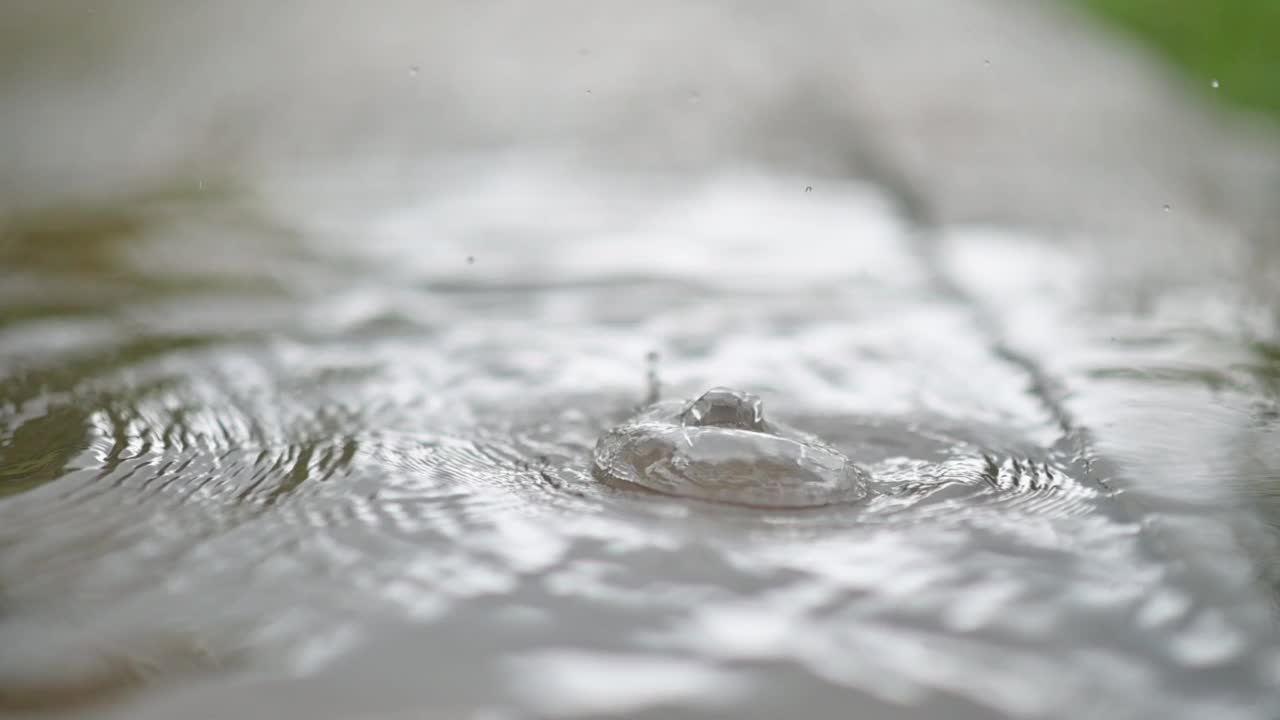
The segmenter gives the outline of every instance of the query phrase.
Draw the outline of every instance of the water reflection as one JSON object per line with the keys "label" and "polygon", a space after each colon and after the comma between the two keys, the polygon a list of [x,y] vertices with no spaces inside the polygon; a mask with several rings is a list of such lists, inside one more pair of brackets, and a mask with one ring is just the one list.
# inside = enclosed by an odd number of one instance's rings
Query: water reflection
{"label": "water reflection", "polygon": [[[162,112],[132,163],[97,136],[81,156],[34,141],[18,157],[32,179],[6,197],[0,274],[0,648],[0,711],[63,710],[98,717],[595,716],[659,717],[696,712],[734,716],[1270,718],[1280,681],[1273,602],[1280,548],[1274,526],[1276,360],[1265,311],[1229,289],[1247,241],[1224,233],[1193,186],[1204,177],[1226,177],[1224,212],[1248,215],[1253,163],[1167,153],[1147,134],[1124,142],[1055,122],[1024,147],[1022,125],[975,138],[963,108],[994,108],[1028,66],[1018,102],[1059,118],[1092,106],[1060,88],[1087,87],[1095,54],[1071,51],[1050,77],[995,40],[959,49],[988,81],[960,82],[933,67],[911,83],[884,69],[939,39],[938,5],[908,40],[884,29],[895,11],[804,4],[786,14],[645,9],[689,21],[638,25],[612,43],[562,42],[556,18],[507,9],[486,27],[443,7],[433,23],[395,25],[396,13],[345,13],[362,53],[291,57],[317,73],[291,96],[271,60],[296,46],[245,43],[245,65],[221,70],[222,51],[189,37],[201,106],[237,93],[245,66],[262,72],[261,120],[199,125],[205,157],[181,156],[187,114]],[[776,418],[866,468],[868,492],[859,502],[766,510],[639,492],[592,476],[592,448],[653,396],[694,398],[713,385],[753,389]],[[132,24],[95,51],[122,54],[134,91],[103,106],[102,128],[128,126],[144,90],[169,87],[166,32],[131,50]],[[1036,56],[1066,52],[1033,16],[976,2],[949,9],[1008,39],[1043,32]],[[1,118],[16,137],[66,138],[67,126],[36,132],[60,105],[32,102]],[[528,67],[512,68],[510,52],[485,54],[466,88],[449,69],[494,43],[485,32],[530,49]],[[1182,114],[1132,111],[1176,140],[1199,131]],[[651,77],[606,72],[624,50],[659,64]],[[678,37],[727,37],[726,22],[742,42],[636,52]],[[1043,229],[1079,215],[1097,233],[1078,240]],[[207,42],[244,17],[209,6]],[[718,81],[658,71],[695,57]],[[1121,80],[1125,108],[1141,108],[1147,84]],[[255,16],[253,35],[295,16],[277,8]],[[190,12],[141,2],[156,23]],[[340,162],[309,158],[319,145],[356,156]],[[99,95],[70,80],[74,108]],[[759,66],[760,46],[780,52],[777,70]],[[37,26],[60,15],[29,5]],[[20,97],[43,84],[10,79]]]}
{"label": "water reflection", "polygon": [[[570,232],[541,264],[538,283],[513,284],[514,258],[475,262],[475,277],[461,283],[420,257],[405,217],[372,236],[341,278],[330,267],[356,249],[317,242],[299,268],[316,267],[260,314],[241,316],[243,306],[201,284],[120,305],[104,322],[148,339],[54,361],[26,348],[27,380],[9,384],[4,408],[6,470],[23,483],[1,507],[9,633],[34,626],[33,608],[82,623],[63,645],[7,636],[54,658],[46,668],[3,668],[11,706],[66,705],[143,682],[189,686],[171,701],[192,704],[213,680],[180,685],[183,655],[213,643],[195,667],[259,678],[260,693],[310,677],[415,703],[426,699],[351,668],[437,667],[446,655],[473,668],[469,681],[430,690],[433,705],[590,714],[607,698],[645,712],[680,706],[742,713],[767,691],[803,687],[816,713],[856,698],[867,707],[1030,716],[1094,702],[1181,717],[1228,710],[1239,693],[1258,693],[1274,679],[1256,605],[1222,606],[1204,598],[1198,575],[1173,575],[1140,516],[1125,507],[1022,372],[996,349],[974,312],[935,286],[909,243],[894,240],[895,221],[859,185],[831,186],[804,207],[823,223],[793,229],[793,181],[727,176],[680,203],[717,217],[751,197],[757,218],[686,223],[718,259],[648,259],[654,244],[614,243],[602,254],[593,231]],[[759,387],[779,421],[816,435],[866,466],[875,490],[865,504],[783,512],[706,505],[604,485],[591,475],[591,452],[601,434],[629,417],[645,399],[645,356],[661,352],[656,381],[675,396],[720,382]],[[500,257],[463,191],[461,203],[433,194],[436,247]],[[807,240],[809,257],[841,252],[840,272],[810,262],[773,276],[777,233]],[[217,234],[176,232],[168,221],[149,227],[194,255],[219,252]],[[157,257],[125,253],[113,273],[149,272]],[[631,673],[627,683],[579,670],[589,658]],[[151,643],[158,633],[194,623],[190,644]],[[157,675],[111,669],[150,657]],[[561,669],[536,681],[521,672],[530,662]],[[1207,667],[1223,679],[1217,686],[1191,683]],[[329,224],[362,222],[343,209]],[[585,282],[614,268],[615,282]],[[94,650],[80,640],[106,633]]]}

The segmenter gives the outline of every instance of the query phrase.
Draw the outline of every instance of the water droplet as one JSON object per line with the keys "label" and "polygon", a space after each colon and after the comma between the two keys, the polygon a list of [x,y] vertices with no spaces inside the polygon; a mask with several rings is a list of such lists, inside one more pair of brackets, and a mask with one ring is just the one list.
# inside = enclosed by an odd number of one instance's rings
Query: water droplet
{"label": "water droplet", "polygon": [[763,405],[759,397],[748,393],[737,392],[726,388],[713,388],[688,406],[680,416],[681,424],[688,426],[733,428],[763,432],[767,430],[764,422]]}
{"label": "water droplet", "polygon": [[420,67],[416,65],[410,66],[409,72],[411,76],[415,76],[419,75],[420,71]]}
{"label": "water droplet", "polygon": [[1171,211],[1171,206],[1167,204],[1166,204],[1164,205],[1163,206],[1163,211],[1167,213]]}
{"label": "water droplet", "polygon": [[1212,79],[1210,84],[1212,88],[1216,89],[1220,87],[1220,82],[1216,79]]}
{"label": "water droplet", "polygon": [[989,66],[991,65],[991,61],[988,59],[984,59],[984,66]]}
{"label": "water droplet", "polygon": [[659,353],[655,350],[651,350],[646,354],[647,370],[646,376],[647,390],[646,396],[647,402],[651,404],[657,402],[661,395],[661,382],[658,373]]}
{"label": "water droplet", "polygon": [[475,260],[475,256],[468,256],[466,259],[467,264],[474,264]]}
{"label": "water droplet", "polygon": [[804,190],[807,193],[812,192],[813,188],[812,186],[806,186]]}

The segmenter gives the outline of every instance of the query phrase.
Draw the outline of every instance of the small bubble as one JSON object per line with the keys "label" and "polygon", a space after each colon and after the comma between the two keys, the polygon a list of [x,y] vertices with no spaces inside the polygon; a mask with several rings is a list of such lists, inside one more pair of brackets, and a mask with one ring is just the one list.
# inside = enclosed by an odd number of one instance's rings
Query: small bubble
{"label": "small bubble", "polygon": [[813,188],[812,186],[806,186],[804,190],[804,192],[808,193],[812,192]]}
{"label": "small bubble", "polygon": [[466,259],[466,263],[470,265],[470,264],[474,264],[475,260],[475,256],[468,256]]}
{"label": "small bubble", "polygon": [[1211,87],[1214,89],[1218,89],[1220,86],[1220,82],[1216,79],[1212,79],[1210,83]]}
{"label": "small bubble", "polygon": [[414,65],[409,68],[409,73],[411,76],[415,76],[419,75],[421,69],[418,65]]}

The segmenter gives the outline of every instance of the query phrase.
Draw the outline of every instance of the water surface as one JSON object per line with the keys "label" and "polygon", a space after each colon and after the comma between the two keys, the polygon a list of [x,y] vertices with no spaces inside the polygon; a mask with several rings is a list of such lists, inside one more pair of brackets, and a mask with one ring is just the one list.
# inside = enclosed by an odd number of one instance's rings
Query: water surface
{"label": "water surface", "polygon": [[[661,9],[665,24],[568,23],[551,9],[536,22],[499,3],[488,26],[444,9],[421,25],[368,15],[345,53],[289,53],[303,37],[349,36],[340,14],[320,15],[297,37],[280,31],[287,10],[261,17],[266,43],[240,58],[264,78],[250,100],[218,39],[240,28],[235,12],[195,13],[201,32],[98,47],[126,81],[44,94],[88,59],[68,56],[21,83],[0,122],[19,144],[0,246],[0,712],[104,718],[225,717],[1066,717],[1271,719],[1280,703],[1275,304],[1264,171],[1275,156],[1226,140],[1144,74],[1032,11],[976,1],[942,13],[936,3],[896,3],[893,10],[810,3],[786,16]],[[663,398],[691,398],[716,385],[756,393],[775,420],[819,439],[869,472],[866,497],[816,508],[757,508],[649,493],[595,477],[591,457],[599,438],[647,404],[655,380]],[[133,149],[49,120],[60,108],[99,107],[94,129],[122,133],[159,90],[193,86],[202,90],[156,115]],[[523,66],[485,50],[527,33]],[[263,114],[221,116],[231,97]],[[951,49],[945,69],[921,60],[941,46]],[[778,51],[777,67],[756,62],[762,43]],[[203,149],[179,161],[180,137]],[[97,87],[132,89],[108,100]]]}

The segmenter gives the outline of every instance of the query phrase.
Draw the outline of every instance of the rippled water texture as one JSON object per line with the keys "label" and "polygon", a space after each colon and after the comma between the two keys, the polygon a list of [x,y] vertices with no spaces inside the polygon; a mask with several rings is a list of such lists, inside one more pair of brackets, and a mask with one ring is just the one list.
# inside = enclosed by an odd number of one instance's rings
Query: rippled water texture
{"label": "rippled water texture", "polygon": [[[0,714],[45,711],[80,717],[486,718],[587,717],[1274,718],[1280,705],[1276,607],[1276,348],[1268,339],[1269,306],[1196,252],[1219,256],[1229,245],[1192,243],[1156,263],[1149,238],[1174,238],[1172,213],[1106,243],[958,216],[947,168],[925,181],[869,162],[843,173],[806,173],[762,161],[682,168],[601,163],[532,142],[421,154],[391,170],[309,174],[251,185],[199,180],[51,214],[32,211],[7,225],[0,254]],[[742,393],[735,404],[695,409],[689,403],[717,385]],[[705,432],[686,445],[644,445],[675,427]]]}
{"label": "rippled water texture", "polygon": [[[233,236],[266,258],[226,254],[228,208],[191,203],[141,210],[125,255],[103,268],[77,268],[35,249],[68,307],[9,322],[4,410],[6,498],[0,508],[6,643],[3,696],[13,707],[194,675],[195,691],[299,713],[345,687],[375,710],[419,703],[448,714],[490,707],[568,714],[660,712],[666,702],[771,717],[791,706],[905,708],[946,713],[1037,715],[1061,708],[1132,706],[1187,717],[1237,708],[1236,695],[1271,681],[1278,662],[1253,617],[1209,603],[1114,488],[1027,370],[998,351],[976,311],[933,280],[902,223],[873,191],[842,182],[808,194],[794,178],[726,176],[639,198],[633,212],[523,248],[462,203],[467,194],[429,186],[399,213],[327,219],[352,224],[326,233],[282,212],[271,225],[238,219]],[[877,491],[863,502],[804,511],[758,510],[685,500],[602,483],[590,470],[596,440],[646,402],[646,355],[654,351],[661,392],[687,398],[716,383],[758,391],[774,419],[812,433],[868,469]],[[577,176],[451,176],[497,204],[564,192]],[[100,303],[167,256],[222,258],[230,267],[189,266],[171,287]],[[294,262],[288,286],[244,278]],[[274,225],[298,228],[304,241],[272,236]],[[583,185],[616,189],[618,179],[592,176]],[[371,228],[353,245],[346,228]]]}

